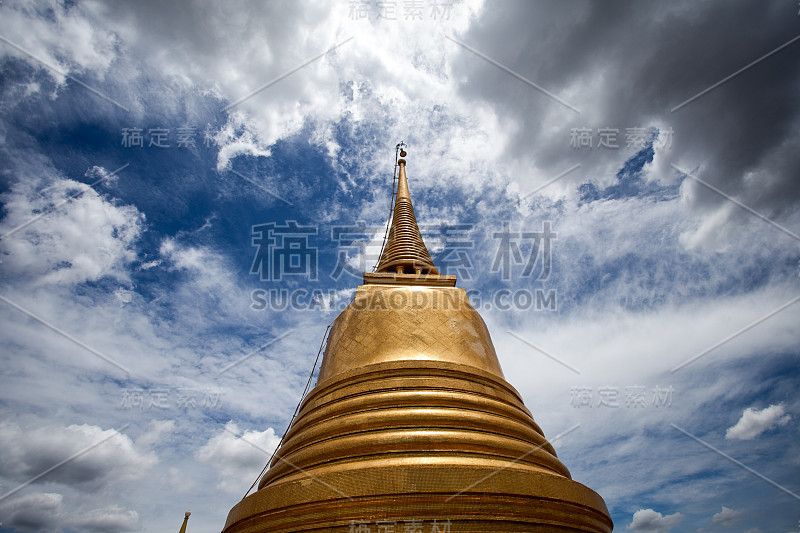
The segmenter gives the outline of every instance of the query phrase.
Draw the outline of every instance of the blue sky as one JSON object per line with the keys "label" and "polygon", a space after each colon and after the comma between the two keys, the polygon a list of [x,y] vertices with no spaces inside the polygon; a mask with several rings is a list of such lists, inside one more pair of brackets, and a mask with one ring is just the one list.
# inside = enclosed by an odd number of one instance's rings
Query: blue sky
{"label": "blue sky", "polygon": [[[3,367],[0,405],[0,531],[156,531],[179,527],[185,509],[192,509],[189,531],[217,532],[274,449],[300,397],[325,329],[376,260],[387,218],[396,143],[407,142],[409,188],[434,263],[456,275],[489,326],[503,369],[575,478],[603,495],[618,531],[790,532],[800,525],[799,377],[800,153],[798,6],[790,2],[424,2],[420,12],[407,2],[344,2],[136,4],[4,1],[0,7],[0,338]],[[257,225],[300,229],[299,273],[259,274]],[[295,298],[295,306],[258,305],[272,296]],[[143,146],[127,146],[126,132],[139,128]],[[547,256],[540,235],[548,226],[552,232]],[[289,248],[282,234],[271,251]]]}

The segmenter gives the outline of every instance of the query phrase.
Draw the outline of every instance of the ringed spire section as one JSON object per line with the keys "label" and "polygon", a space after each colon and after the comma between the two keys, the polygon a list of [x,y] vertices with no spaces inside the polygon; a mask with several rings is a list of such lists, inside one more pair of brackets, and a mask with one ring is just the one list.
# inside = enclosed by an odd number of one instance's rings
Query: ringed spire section
{"label": "ringed spire section", "polygon": [[410,195],[406,173],[406,160],[402,158],[398,160],[399,170],[398,185],[390,231],[387,242],[375,272],[382,273],[412,274],[423,275],[439,275],[424,242],[416,220]]}

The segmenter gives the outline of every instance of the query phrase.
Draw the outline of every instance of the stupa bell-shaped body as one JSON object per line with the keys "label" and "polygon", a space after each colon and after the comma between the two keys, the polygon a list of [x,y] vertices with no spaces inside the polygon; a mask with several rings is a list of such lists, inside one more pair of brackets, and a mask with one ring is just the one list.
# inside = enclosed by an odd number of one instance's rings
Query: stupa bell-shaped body
{"label": "stupa bell-shaped body", "polygon": [[269,468],[260,481],[258,490],[230,510],[224,533],[335,531],[340,532],[521,532],[568,531],[609,532],[614,528],[601,496],[573,480],[525,406],[518,392],[505,380],[485,323],[468,301],[465,291],[455,287],[455,276],[439,276],[423,242],[411,207],[404,162],[401,158],[397,197],[390,236],[375,274],[366,273],[353,301],[338,317],[331,328],[316,387],[308,394]]}

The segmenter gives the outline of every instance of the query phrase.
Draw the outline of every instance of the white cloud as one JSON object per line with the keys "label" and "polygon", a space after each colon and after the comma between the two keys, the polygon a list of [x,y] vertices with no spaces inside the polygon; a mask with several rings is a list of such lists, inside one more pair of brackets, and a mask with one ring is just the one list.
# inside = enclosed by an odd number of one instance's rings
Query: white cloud
{"label": "white cloud", "polygon": [[330,291],[326,293],[321,293],[313,296],[314,301],[320,304],[322,308],[327,311],[336,310],[337,307],[342,308],[346,305],[356,292],[356,287],[351,288],[346,288],[335,291]]}
{"label": "white cloud", "polygon": [[246,431],[239,437],[240,431],[236,423],[229,421],[223,429],[196,452],[195,456],[199,461],[209,464],[217,470],[220,479],[218,488],[234,494],[243,493],[261,470],[280,441],[280,437],[276,436],[272,428],[259,432],[254,430]]}
{"label": "white cloud", "polygon": [[[56,177],[45,189],[39,190],[43,179],[20,179],[3,198],[7,212],[0,225],[0,233],[16,232],[0,241],[0,252],[3,258],[3,267],[7,275],[25,279],[34,286],[61,285],[72,285],[86,281],[95,281],[107,275],[125,281],[128,277],[127,264],[135,258],[134,247],[141,233],[144,217],[135,207],[116,205],[85,184],[73,180]],[[55,172],[46,166],[41,170]],[[67,201],[74,194],[74,199]]]}
{"label": "white cloud", "polygon": [[[441,35],[465,30],[480,10],[482,1],[458,2],[447,18],[433,21],[430,17],[402,24],[376,20],[352,20],[346,3],[305,2],[284,6],[260,4],[245,10],[222,9],[213,3],[197,1],[184,10],[161,4],[84,4],[75,12],[118,35],[125,58],[139,59],[188,88],[218,96],[228,103],[252,95],[229,111],[226,124],[214,136],[220,147],[217,168],[223,170],[240,154],[268,155],[270,145],[307,127],[312,141],[330,154],[339,154],[335,123],[342,119],[368,126],[379,123],[392,144],[403,137],[413,145],[415,160],[431,172],[475,183],[486,181],[485,160],[495,160],[501,153],[509,126],[500,123],[492,109],[474,100],[457,97],[458,76],[453,71],[453,59],[464,52]],[[289,75],[281,77],[338,43],[352,37],[351,41]],[[253,95],[261,87],[279,78],[276,83]],[[372,161],[376,153],[358,154]],[[436,124],[431,124],[430,113],[436,114]],[[137,95],[125,95],[125,104]],[[479,145],[481,150],[464,148]],[[137,109],[141,104],[128,104]]]}
{"label": "white cloud", "polygon": [[679,513],[663,516],[662,514],[651,509],[640,509],[634,513],[632,521],[627,527],[627,529],[635,531],[653,533],[666,533],[669,531],[683,520],[683,515]]}
{"label": "white cloud", "polygon": [[144,449],[148,449],[160,442],[165,435],[175,431],[175,420],[152,420],[149,425],[146,432],[137,438],[135,442],[136,445]]}
{"label": "white cloud", "polygon": [[154,260],[146,262],[145,262],[141,264],[139,268],[142,270],[148,270],[155,267],[159,266],[162,262],[161,260]]}
{"label": "white cloud", "polygon": [[200,302],[201,297],[215,307],[215,314],[225,316],[234,321],[238,316],[240,320],[253,319],[249,307],[249,291],[242,285],[230,263],[230,259],[208,247],[185,245],[175,238],[165,238],[160,247],[160,255],[169,268],[185,272],[188,278],[185,283],[173,288],[172,298],[186,305],[182,307],[183,318],[187,325],[193,324],[199,327],[208,323],[208,317],[203,315],[209,310]]}
{"label": "white cloud", "polygon": [[791,415],[785,414],[785,410],[782,404],[771,405],[761,410],[758,410],[752,407],[746,408],[738,422],[733,426],[727,429],[726,434],[726,439],[751,440],[768,430],[777,427],[786,425],[791,420]]}
{"label": "white cloud", "polygon": [[85,531],[103,533],[120,533],[124,532],[135,531],[139,529],[139,516],[137,512],[117,505],[112,505],[104,508],[93,510],[78,516],[70,518],[66,521],[71,528]]}
{"label": "white cloud", "polygon": [[131,302],[135,293],[120,287],[114,291],[114,296],[120,303],[125,304]]}
{"label": "white cloud", "polygon": [[264,141],[259,138],[259,133],[255,124],[241,113],[234,112],[229,116],[226,124],[214,137],[219,148],[217,170],[222,171],[229,168],[231,160],[240,155],[247,155],[259,157],[268,157],[271,153]]}
{"label": "white cloud", "polygon": [[42,69],[59,84],[64,83],[66,79],[64,75],[53,70],[57,69],[63,73],[73,73],[91,70],[102,76],[116,56],[115,47],[118,43],[114,33],[106,28],[94,24],[81,13],[81,9],[65,9],[42,2],[33,3],[22,0],[12,0],[3,3],[0,7],[0,33],[30,54],[37,57],[52,68],[48,68],[17,49],[4,44],[0,49],[0,58],[9,55],[28,61],[37,69]]}
{"label": "white cloud", "polygon": [[[796,322],[796,315],[788,311],[761,325],[763,329],[754,328],[749,336],[744,335],[687,365],[668,378],[663,375],[672,368],[683,364],[738,329],[781,304],[783,294],[772,289],[735,297],[665,306],[640,313],[615,310],[609,306],[594,303],[571,316],[545,323],[537,313],[521,313],[517,316],[500,312],[482,313],[492,331],[500,332],[493,340],[508,375],[514,376],[514,385],[546,397],[561,397],[558,393],[576,384],[577,375],[532,349],[525,349],[523,344],[505,333],[511,324],[513,331],[550,353],[563,359],[581,371],[581,379],[597,385],[606,384],[632,385],[639,383],[671,383],[678,387],[708,366],[720,362],[749,356],[760,347],[778,350],[788,350],[796,346],[796,338],[792,338],[792,324]],[[536,362],[537,373],[528,373],[532,360]],[[678,392],[685,405],[688,390]],[[721,391],[706,391],[710,396]],[[731,309],[744,310],[732,313]]]}
{"label": "white cloud", "polygon": [[712,520],[713,524],[720,524],[726,527],[732,526],[741,516],[745,514],[745,510],[736,510],[728,508],[723,506],[720,512],[713,515]]}

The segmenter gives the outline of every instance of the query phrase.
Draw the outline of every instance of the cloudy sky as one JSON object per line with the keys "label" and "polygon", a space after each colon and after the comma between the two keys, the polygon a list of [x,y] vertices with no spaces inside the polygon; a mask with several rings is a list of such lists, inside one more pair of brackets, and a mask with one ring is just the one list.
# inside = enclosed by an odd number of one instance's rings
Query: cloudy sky
{"label": "cloudy sky", "polygon": [[576,479],[603,495],[618,531],[791,532],[800,528],[800,339],[800,100],[800,7],[795,0],[675,2],[503,1],[183,3],[4,0],[0,7],[0,336],[3,370],[0,391],[0,531],[175,531],[189,507],[191,532],[219,532],[230,508],[245,494],[285,429],[311,371],[326,327],[376,260],[388,213],[396,144],[405,140],[411,193],[427,243],[440,270],[457,276],[488,324],[504,370]]}

